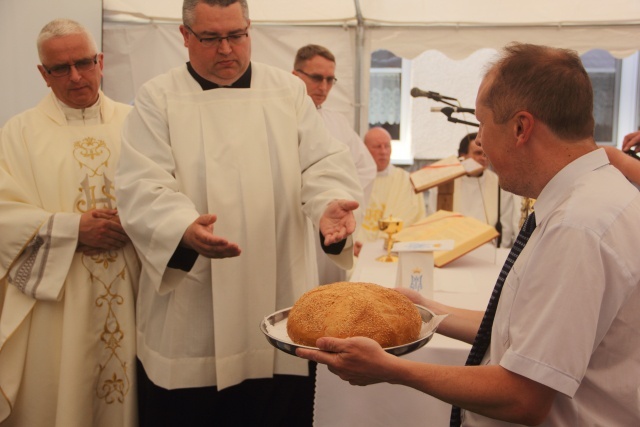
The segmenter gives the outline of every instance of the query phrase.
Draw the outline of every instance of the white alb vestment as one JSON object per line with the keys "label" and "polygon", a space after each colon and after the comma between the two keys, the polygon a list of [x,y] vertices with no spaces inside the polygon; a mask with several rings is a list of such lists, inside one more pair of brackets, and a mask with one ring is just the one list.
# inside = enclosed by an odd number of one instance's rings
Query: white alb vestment
{"label": "white alb vestment", "polygon": [[121,124],[132,107],[114,102],[100,93],[100,103],[85,109],[72,109],[61,104],[51,92],[36,107],[12,118],[5,125],[0,136],[0,231],[3,240],[0,246],[0,420],[1,426],[58,427],[133,427],[137,425],[137,412],[135,358],[135,296],[140,265],[131,244],[119,250],[88,257],[76,251],[81,214],[91,209],[117,208],[113,182],[120,149]]}
{"label": "white alb vestment", "polygon": [[[317,108],[320,114],[331,135],[349,148],[364,194],[364,202],[366,207],[373,187],[373,184],[376,177],[377,171],[376,163],[362,140],[349,124],[344,115],[338,112],[323,108]],[[313,233],[316,244],[315,249],[318,268],[318,284],[326,284],[346,280],[347,272],[335,264],[323,251],[319,242],[319,237],[317,233]]]}
{"label": "white alb vestment", "polygon": [[[310,283],[312,248],[304,229],[307,215],[316,226],[328,203],[334,199],[351,199],[362,203],[362,193],[348,149],[330,137],[301,80],[289,73],[262,64],[252,63],[251,89],[225,88],[204,91],[183,65],[146,83],[139,91],[134,109],[124,125],[122,156],[116,180],[122,222],[143,261],[137,309],[138,354],[150,379],[158,386],[169,389],[217,385],[220,390],[250,378],[271,377],[274,373],[306,375],[307,362],[272,348],[258,327],[264,316],[293,305]],[[237,257],[214,259],[199,256],[189,272],[167,267],[186,229],[199,215],[209,213],[217,215],[213,233],[238,244],[243,253]],[[351,267],[353,242],[350,236],[342,253],[333,257]]]}
{"label": "white alb vestment", "polygon": [[[498,192],[499,188],[497,175],[489,169],[485,169],[480,177],[463,176],[454,180],[453,205],[453,211],[468,217],[472,217],[492,226],[496,226],[498,218]],[[501,233],[501,247],[508,248],[512,246],[519,231],[521,197],[509,192],[500,189],[500,220],[502,228]],[[434,214],[437,208],[437,187],[429,190],[428,201],[428,214]]]}
{"label": "white alb vestment", "polygon": [[363,189],[365,206],[368,202],[371,193],[373,188],[373,184],[377,174],[377,167],[375,162],[369,151],[363,141],[350,125],[345,117],[342,113],[322,107],[317,109],[322,117],[328,129],[330,134],[348,147],[355,165],[359,180]]}
{"label": "white alb vestment", "polygon": [[379,231],[378,220],[390,216],[401,219],[405,227],[411,225],[425,217],[425,206],[423,194],[415,192],[411,183],[408,172],[390,164],[384,171],[378,172],[366,211],[362,226],[358,235],[358,240],[362,242],[370,242],[386,236]]}

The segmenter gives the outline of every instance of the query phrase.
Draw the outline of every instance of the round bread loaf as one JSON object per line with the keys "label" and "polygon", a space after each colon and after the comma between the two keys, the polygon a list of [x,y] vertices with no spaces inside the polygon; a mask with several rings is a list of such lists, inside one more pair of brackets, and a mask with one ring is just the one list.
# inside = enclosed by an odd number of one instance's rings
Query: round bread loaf
{"label": "round bread loaf", "polygon": [[415,305],[403,294],[376,284],[351,282],[338,282],[318,287],[303,294],[290,310],[287,322],[287,331],[290,338],[296,343],[308,346],[315,346],[318,338],[325,336],[343,338],[358,336],[368,337],[376,341],[383,347],[391,347],[405,344],[418,339],[422,323],[421,315]]}

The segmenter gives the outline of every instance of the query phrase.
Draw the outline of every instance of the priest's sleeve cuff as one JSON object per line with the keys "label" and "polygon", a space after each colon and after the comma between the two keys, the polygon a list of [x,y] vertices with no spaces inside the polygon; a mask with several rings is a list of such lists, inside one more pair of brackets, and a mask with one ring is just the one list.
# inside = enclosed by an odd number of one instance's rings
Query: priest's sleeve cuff
{"label": "priest's sleeve cuff", "polygon": [[327,254],[332,255],[339,255],[345,247],[346,243],[346,239],[332,244],[327,246],[324,243],[324,237],[321,231],[319,231],[320,241],[321,247],[323,251]]}
{"label": "priest's sleeve cuff", "polygon": [[187,272],[191,270],[196,261],[199,254],[195,250],[191,249],[185,248],[178,246],[169,261],[167,266],[170,268],[182,270]]}

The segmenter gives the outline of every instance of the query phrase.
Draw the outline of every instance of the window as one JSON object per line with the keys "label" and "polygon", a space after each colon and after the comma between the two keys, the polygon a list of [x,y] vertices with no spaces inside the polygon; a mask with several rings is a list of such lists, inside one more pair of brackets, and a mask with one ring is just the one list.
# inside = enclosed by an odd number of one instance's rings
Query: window
{"label": "window", "polygon": [[410,126],[401,126],[410,123],[410,99],[408,85],[410,78],[410,61],[396,56],[391,52],[386,50],[377,50],[371,54],[369,106],[369,116],[368,121],[369,127],[379,126],[385,128],[391,135],[393,141],[392,156],[393,163],[411,163]]}
{"label": "window", "polygon": [[[389,131],[393,138],[392,163],[409,166],[415,159],[430,160],[439,159],[456,152],[458,144],[463,135],[474,130],[461,125],[452,125],[441,115],[429,114],[430,108],[442,105],[425,98],[413,100],[410,95],[410,88],[414,86],[427,90],[432,90],[458,98],[464,107],[474,108],[476,93],[486,66],[495,60],[497,52],[492,49],[480,49],[468,57],[460,59],[451,59],[437,51],[427,51],[410,61],[396,56],[391,51],[377,50],[371,56],[369,108],[369,126],[382,126]],[[616,59],[605,50],[591,50],[580,56],[591,79],[594,95],[595,140],[598,144],[617,145],[626,133],[636,130],[640,122],[640,55],[636,54],[624,59]],[[462,117],[470,121],[474,121],[472,116]]]}
{"label": "window", "polygon": [[617,132],[618,110],[620,90],[621,61],[610,55],[607,51],[601,50],[591,50],[581,56],[583,64],[591,79],[594,95],[594,109],[593,113],[596,124],[595,131],[595,139],[597,143],[615,145],[617,138]]}
{"label": "window", "polygon": [[399,139],[400,133],[401,105],[402,71],[402,59],[390,52],[385,50],[377,50],[371,55],[369,118],[369,127],[380,126],[385,128],[391,135],[393,139]]}

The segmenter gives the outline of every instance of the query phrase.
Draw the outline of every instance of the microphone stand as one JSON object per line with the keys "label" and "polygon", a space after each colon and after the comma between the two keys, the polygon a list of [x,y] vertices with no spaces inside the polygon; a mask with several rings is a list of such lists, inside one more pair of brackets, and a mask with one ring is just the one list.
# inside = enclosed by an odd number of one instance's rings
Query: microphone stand
{"label": "microphone stand", "polygon": [[[456,123],[465,124],[470,126],[479,127],[479,124],[472,122],[461,120],[451,116],[453,111],[447,113],[447,112],[442,111],[447,117],[448,122]],[[459,106],[452,103],[443,99],[442,96],[434,95],[430,98],[436,101],[441,102],[457,109]],[[456,101],[458,99],[450,98]]]}
{"label": "microphone stand", "polygon": [[447,115],[447,120],[450,122],[455,123],[459,123],[468,125],[476,127],[479,127],[479,124],[472,122],[467,121],[458,119],[449,115]]}
{"label": "microphone stand", "polygon": [[[455,108],[456,107],[458,107],[458,105],[452,103],[445,100],[440,96],[435,95],[430,98],[434,100],[434,101],[441,102]],[[456,100],[457,102],[457,99]]]}

